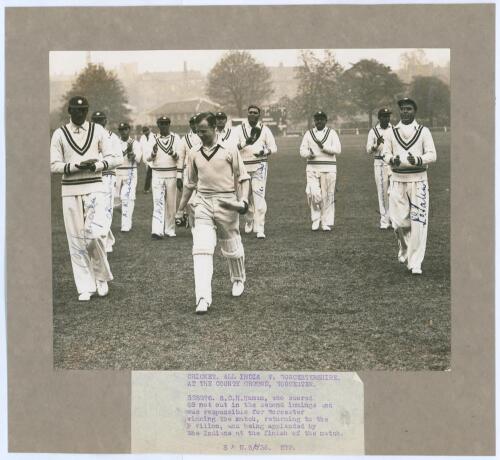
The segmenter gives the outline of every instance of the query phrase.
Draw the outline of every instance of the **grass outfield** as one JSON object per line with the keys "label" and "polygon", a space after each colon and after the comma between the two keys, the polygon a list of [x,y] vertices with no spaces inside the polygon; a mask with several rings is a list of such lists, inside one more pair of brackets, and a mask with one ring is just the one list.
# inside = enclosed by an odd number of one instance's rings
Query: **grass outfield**
{"label": "grass outfield", "polygon": [[364,370],[368,369],[441,370],[449,368],[451,350],[450,261],[450,134],[434,133],[439,161],[430,167],[430,219],[427,250],[422,276],[412,276],[397,260],[397,244],[393,232],[378,230],[379,217],[372,163],[364,152],[365,136],[341,135],[343,153],[337,160],[336,224],[332,232],[311,232],[305,193],[305,164],[298,154],[299,138],[278,138],[279,153],[271,158],[267,195],[268,209],[265,241],[244,234],[247,275],[246,291],[241,298],[232,298],[227,265],[217,248],[214,264],[213,304],[208,314],[196,316],[190,231],[178,230],[176,238],[157,241],[151,240],[152,195],[142,193],[145,174],[141,168],[132,230],[128,235],[119,233],[120,214],[116,212],[113,228],[117,242],[109,259],[114,276],[108,297],[79,303],[73,278],[62,216],[59,176],[53,178],[52,217],[53,221],[54,365],[59,368],[84,369],[108,368],[194,370]]}

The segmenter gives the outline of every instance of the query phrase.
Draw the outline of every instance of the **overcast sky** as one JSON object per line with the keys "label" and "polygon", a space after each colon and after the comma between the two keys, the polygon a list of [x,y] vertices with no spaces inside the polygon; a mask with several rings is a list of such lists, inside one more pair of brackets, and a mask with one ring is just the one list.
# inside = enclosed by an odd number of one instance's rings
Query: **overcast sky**
{"label": "overcast sky", "polygon": [[[106,68],[117,69],[121,63],[137,63],[139,72],[180,71],[184,68],[182,63],[186,62],[189,70],[198,70],[206,74],[227,50],[153,50],[151,51],[91,51],[91,59],[92,63],[102,63]],[[412,50],[408,49],[341,49],[333,50],[338,60],[345,68],[361,59],[372,58],[389,66],[394,69],[398,69],[401,54]],[[66,74],[73,75],[86,66],[87,51],[51,51],[50,56],[50,76]],[[298,65],[298,59],[299,51],[294,49],[274,50],[249,50],[256,59],[268,66],[276,66],[281,62],[286,66]],[[450,57],[449,49],[424,49],[427,59],[437,65],[444,65],[449,61]],[[322,54],[322,50],[317,50],[318,54]]]}

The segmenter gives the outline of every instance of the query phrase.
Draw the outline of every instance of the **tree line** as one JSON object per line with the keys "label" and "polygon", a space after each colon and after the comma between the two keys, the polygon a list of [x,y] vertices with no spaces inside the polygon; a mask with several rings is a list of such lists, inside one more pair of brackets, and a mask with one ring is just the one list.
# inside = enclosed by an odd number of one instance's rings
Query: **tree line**
{"label": "tree line", "polygon": [[[347,69],[343,68],[330,50],[325,50],[320,57],[308,49],[300,52],[299,63],[295,75],[298,85],[297,94],[292,97],[284,96],[274,105],[285,112],[288,123],[311,123],[311,114],[320,109],[329,114],[330,119],[361,127],[363,122],[359,117],[366,119],[367,126],[373,126],[375,114],[381,106],[396,109],[396,101],[403,96],[410,96],[418,102],[418,119],[431,126],[450,124],[450,90],[448,85],[436,77],[416,76],[409,84],[405,84],[391,68],[373,59],[362,59]],[[271,74],[268,68],[258,61],[247,51],[230,51],[223,56],[209,72],[205,91],[208,97],[221,105],[230,116],[245,117],[247,104],[262,104],[272,99],[273,91]],[[66,101],[74,95],[85,95],[91,104],[108,113],[110,125],[123,121],[130,121],[130,111],[125,88],[115,73],[106,69],[102,66],[90,63],[77,77],[71,88],[64,96],[60,110],[51,114],[51,128],[67,120]]]}
{"label": "tree line", "polygon": [[[330,50],[324,50],[322,57],[309,50],[300,51],[300,64],[297,68],[295,77],[298,82],[298,93],[292,98],[284,96],[276,104],[286,109],[288,119],[297,122],[311,121],[311,114],[320,109],[331,115],[334,120],[340,118],[349,120],[361,115],[366,116],[369,126],[373,125],[373,118],[380,107],[395,108],[397,100],[404,96],[410,96],[418,102],[418,117],[432,126],[439,124],[449,125],[450,109],[450,91],[448,85],[436,77],[416,76],[410,84],[405,84],[391,68],[373,59],[362,59],[347,69],[343,68]],[[246,106],[249,102],[260,104],[269,99],[273,94],[271,74],[268,68],[255,60],[251,54],[245,51],[231,51],[221,58],[208,75],[207,95],[213,100],[221,104],[229,113],[240,117],[244,116]]]}

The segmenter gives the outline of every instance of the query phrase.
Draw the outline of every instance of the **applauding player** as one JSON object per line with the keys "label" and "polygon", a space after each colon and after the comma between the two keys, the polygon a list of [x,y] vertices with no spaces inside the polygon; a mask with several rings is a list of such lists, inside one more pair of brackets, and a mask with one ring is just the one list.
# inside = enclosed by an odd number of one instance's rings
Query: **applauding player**
{"label": "applauding player", "polygon": [[267,206],[265,198],[268,169],[268,156],[277,152],[277,148],[275,140],[269,128],[259,121],[260,115],[260,108],[254,105],[248,106],[248,120],[246,120],[238,127],[236,135],[238,141],[237,145],[248,173],[251,179],[250,184],[251,189],[250,196],[249,210],[247,214],[245,228],[245,233],[256,233],[257,238],[265,238],[264,228]]}
{"label": "applauding player", "polygon": [[182,192],[182,179],[177,179],[177,170],[182,171],[182,160],[178,155],[180,140],[176,133],[170,133],[170,119],[165,116],[158,118],[157,123],[160,133],[155,139],[155,143],[146,159],[150,163],[153,173],[152,178],[153,200],[152,235],[152,239],[160,239],[165,235],[172,237],[176,237],[175,228],[175,224],[177,188]]}
{"label": "applauding player", "polygon": [[121,147],[123,158],[123,162],[116,170],[117,175],[116,180],[116,196],[120,198],[122,211],[121,228],[121,232],[129,232],[132,227],[132,220],[135,204],[137,181],[138,172],[137,169],[141,159],[141,149],[139,143],[130,137],[130,125],[125,122],[121,122],[118,127],[120,135]]}
{"label": "applauding player", "polygon": [[436,151],[430,130],[414,121],[417,108],[416,102],[409,98],[405,98],[398,101],[401,120],[392,130],[391,134],[384,142],[383,156],[385,161],[391,166],[392,172],[389,195],[389,206],[392,225],[397,235],[399,249],[398,258],[401,263],[406,263],[409,270],[414,274],[418,275],[422,273],[421,265],[425,255],[429,218],[428,214],[429,204],[429,189],[427,177],[428,164],[436,161]]}
{"label": "applauding player", "polygon": [[[211,285],[213,270],[213,257],[218,235],[221,245],[221,252],[228,260],[233,296],[239,296],[243,293],[245,278],[244,251],[239,230],[239,215],[245,213],[248,209],[249,176],[237,149],[217,142],[214,113],[201,113],[197,118],[197,130],[203,144],[190,150],[187,157],[187,178],[178,212],[182,214],[194,190],[197,189],[197,194],[193,204],[195,216],[192,230],[193,242],[193,255],[197,313],[201,314],[206,312],[212,302],[212,290]],[[235,182],[240,184],[240,196],[238,200],[235,190]]]}
{"label": "applauding player", "polygon": [[311,129],[305,133],[300,148],[300,155],[307,159],[306,174],[306,194],[311,211],[312,231],[318,230],[321,224],[322,231],[330,231],[334,224],[335,210],[336,156],[341,153],[341,145],[337,133],[331,128],[326,127],[327,115],[320,110],[314,114],[315,128]]}
{"label": "applauding player", "polygon": [[86,121],[89,106],[86,98],[77,96],[70,99],[68,109],[71,119],[69,123],[55,130],[51,140],[50,153],[51,173],[62,173],[62,202],[64,221],[70,253],[73,273],[80,301],[88,301],[96,291],[100,297],[108,294],[108,282],[113,279],[106,254],[105,241],[108,229],[106,215],[106,192],[102,179],[102,171],[115,167],[122,159],[113,152],[106,131],[102,126]]}
{"label": "applauding player", "polygon": [[390,173],[391,173],[389,166],[383,160],[382,152],[384,145],[384,138],[390,134],[392,129],[390,122],[391,111],[387,108],[383,108],[378,111],[378,117],[379,123],[369,131],[366,148],[368,154],[373,155],[374,161],[374,172],[379,204],[380,222],[380,229],[386,229],[390,227],[389,204],[388,190]]}
{"label": "applauding player", "polygon": [[[108,228],[107,236],[105,239],[105,244],[106,252],[112,252],[115,239],[111,229],[114,206],[114,197],[116,181],[116,173],[114,168],[108,168],[102,172],[102,178],[106,193],[106,224]],[[120,141],[117,135],[111,131],[106,130],[109,142],[116,158],[116,163],[121,162],[121,158]],[[107,123],[107,118],[104,112],[100,111],[97,111],[92,114],[91,121],[100,125],[104,128]]]}

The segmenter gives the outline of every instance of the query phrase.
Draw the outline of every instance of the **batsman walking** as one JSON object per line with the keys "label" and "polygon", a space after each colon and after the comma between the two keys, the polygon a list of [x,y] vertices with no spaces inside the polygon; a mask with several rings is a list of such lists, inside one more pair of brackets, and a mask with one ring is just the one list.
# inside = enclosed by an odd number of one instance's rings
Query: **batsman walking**
{"label": "batsman walking", "polygon": [[[212,302],[212,294],[213,256],[218,237],[221,247],[221,252],[228,262],[233,296],[240,296],[243,292],[246,279],[244,250],[239,229],[239,215],[248,212],[249,177],[237,148],[217,142],[215,114],[207,112],[197,116],[197,131],[202,143],[188,152],[186,165],[187,169],[187,178],[179,206],[178,214],[182,216],[194,190],[198,191],[191,205],[194,209],[194,225],[192,229],[194,274],[196,301],[196,313],[201,314],[206,313]],[[240,197],[236,196],[236,185],[239,185]]]}

